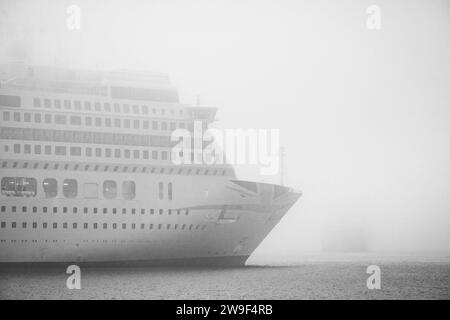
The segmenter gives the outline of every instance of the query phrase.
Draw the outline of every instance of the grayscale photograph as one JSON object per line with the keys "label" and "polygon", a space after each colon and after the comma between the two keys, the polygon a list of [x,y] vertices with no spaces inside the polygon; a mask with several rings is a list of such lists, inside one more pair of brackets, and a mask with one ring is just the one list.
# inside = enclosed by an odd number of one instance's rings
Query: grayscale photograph
{"label": "grayscale photograph", "polygon": [[167,314],[205,318],[250,315],[268,319],[281,310],[276,301],[315,300],[450,300],[450,0],[317,0],[0,0],[0,300],[174,300],[164,307]]}

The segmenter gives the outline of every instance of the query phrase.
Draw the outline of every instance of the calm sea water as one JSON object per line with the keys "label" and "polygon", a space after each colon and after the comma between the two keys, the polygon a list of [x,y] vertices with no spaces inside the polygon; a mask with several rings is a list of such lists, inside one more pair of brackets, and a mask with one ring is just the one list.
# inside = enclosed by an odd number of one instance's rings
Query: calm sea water
{"label": "calm sea water", "polygon": [[[251,258],[246,267],[229,269],[124,267],[82,268],[81,283],[82,288],[78,290],[69,290],[66,286],[67,275],[63,267],[39,268],[0,269],[0,299],[7,299],[450,299],[450,256],[412,256],[400,255],[392,256],[348,254],[344,255],[309,255],[293,258]],[[367,277],[366,268],[373,263],[381,268],[381,290],[368,290],[366,284]]]}

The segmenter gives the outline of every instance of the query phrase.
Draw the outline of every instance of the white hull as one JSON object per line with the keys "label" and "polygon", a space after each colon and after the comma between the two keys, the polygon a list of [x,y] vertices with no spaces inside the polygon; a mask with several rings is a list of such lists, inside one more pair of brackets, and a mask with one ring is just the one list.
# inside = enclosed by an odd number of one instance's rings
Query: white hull
{"label": "white hull", "polygon": [[[5,208],[0,217],[0,221],[5,223],[5,228],[0,229],[0,262],[81,262],[138,261],[216,258],[220,257],[241,256],[248,257],[256,248],[301,194],[288,191],[277,199],[273,199],[273,184],[258,184],[258,193],[250,192],[232,182],[228,177],[218,178],[138,174],[124,174],[98,173],[94,175],[84,172],[50,173],[44,170],[25,170],[3,169],[2,176],[13,176],[22,175],[31,176],[42,182],[43,178],[54,177],[61,181],[66,177],[75,177],[81,184],[85,182],[101,184],[104,180],[113,179],[117,180],[130,179],[136,181],[137,194],[135,200],[129,201],[93,199],[68,199],[64,198],[44,199],[37,197],[30,198],[2,197],[2,204]],[[157,185],[160,181],[173,183],[175,187],[173,200],[157,200]],[[114,231],[111,227],[113,222],[119,226]],[[126,230],[121,229],[122,223],[126,223]],[[37,222],[37,228],[32,228],[33,222]],[[77,223],[77,229],[72,229],[73,223]],[[48,207],[47,212],[42,211],[42,207]],[[112,213],[113,208],[117,208],[117,214]],[[68,228],[62,228],[63,223],[67,223]],[[84,223],[88,223],[88,229],[83,228]],[[93,229],[94,222],[98,224],[97,229]],[[154,214],[150,214],[150,208],[154,208]],[[76,213],[72,212],[74,207],[78,208]],[[88,208],[88,213],[83,212],[84,208]],[[37,207],[37,212],[33,212],[33,207]],[[107,208],[107,213],[103,213],[103,208]],[[132,209],[136,209],[136,213],[132,215]],[[159,214],[159,209],[163,209],[163,214]],[[43,223],[47,223],[47,227],[43,229]],[[57,223],[57,227],[53,229],[53,223]],[[136,229],[130,229],[133,223]],[[126,214],[121,213],[125,207]],[[168,214],[169,207],[173,211]],[[108,226],[103,229],[104,222]],[[22,212],[25,206],[27,212]],[[67,213],[62,211],[67,207]],[[55,214],[52,208],[57,208]],[[16,227],[11,227],[15,221]],[[11,212],[15,205],[15,212]],[[92,212],[97,208],[97,213]],[[25,221],[26,227],[22,227]]]}

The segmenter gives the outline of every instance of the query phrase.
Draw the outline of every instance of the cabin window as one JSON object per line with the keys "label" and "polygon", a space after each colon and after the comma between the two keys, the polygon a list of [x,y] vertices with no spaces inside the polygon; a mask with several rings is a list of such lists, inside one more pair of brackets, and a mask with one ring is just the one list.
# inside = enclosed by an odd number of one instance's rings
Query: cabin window
{"label": "cabin window", "polygon": [[81,117],[79,116],[71,116],[70,119],[70,124],[73,125],[81,125]]}
{"label": "cabin window", "polygon": [[122,192],[123,198],[127,200],[131,200],[135,198],[136,193],[135,182],[133,181],[124,181],[122,184]]}
{"label": "cabin window", "polygon": [[41,102],[39,98],[35,98],[34,97],[33,102],[34,107],[41,107],[41,103],[39,102]]}
{"label": "cabin window", "polygon": [[35,145],[34,148],[34,153],[37,154],[41,154],[41,146],[39,145]]}
{"label": "cabin window", "polygon": [[104,198],[109,199],[113,199],[117,197],[117,185],[116,181],[110,180],[105,180],[103,184],[103,194]]}
{"label": "cabin window", "polygon": [[58,124],[66,124],[66,116],[64,115],[55,115],[55,123]]}
{"label": "cabin window", "polygon": [[1,181],[1,194],[9,196],[36,196],[37,190],[37,184],[36,179],[32,178],[16,177],[4,177]]}
{"label": "cabin window", "polygon": [[69,100],[64,100],[64,105],[65,109],[70,109],[71,107],[71,101]]}
{"label": "cabin window", "polygon": [[4,113],[3,111],[3,120],[5,121],[9,121],[10,119],[10,113],[5,111]]}
{"label": "cabin window", "polygon": [[46,114],[45,113],[44,118],[45,123],[50,124],[51,122],[51,116],[50,114]]}
{"label": "cabin window", "polygon": [[81,156],[81,147],[70,147],[70,155],[73,156]]}
{"label": "cabin window", "polygon": [[64,146],[56,146],[55,149],[55,155],[66,155],[66,147]]}
{"label": "cabin window", "polygon": [[168,199],[171,200],[172,200],[173,195],[172,186],[172,182],[169,182],[168,185]]}
{"label": "cabin window", "polygon": [[41,114],[37,113],[35,114],[34,115],[34,122],[39,123],[41,123]]}
{"label": "cabin window", "polygon": [[66,198],[75,198],[77,195],[78,190],[77,187],[77,181],[74,179],[65,179],[63,182],[63,193]]}
{"label": "cabin window", "polygon": [[163,182],[159,182],[159,199],[162,200],[163,200],[163,190],[164,192],[163,187]]}

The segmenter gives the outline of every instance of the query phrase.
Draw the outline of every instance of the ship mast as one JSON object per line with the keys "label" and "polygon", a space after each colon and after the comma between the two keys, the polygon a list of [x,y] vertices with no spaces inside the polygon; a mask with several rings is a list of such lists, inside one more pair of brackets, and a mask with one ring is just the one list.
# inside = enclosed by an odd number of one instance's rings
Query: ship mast
{"label": "ship mast", "polygon": [[284,146],[281,146],[280,151],[280,185],[284,186],[284,161],[285,151]]}

